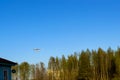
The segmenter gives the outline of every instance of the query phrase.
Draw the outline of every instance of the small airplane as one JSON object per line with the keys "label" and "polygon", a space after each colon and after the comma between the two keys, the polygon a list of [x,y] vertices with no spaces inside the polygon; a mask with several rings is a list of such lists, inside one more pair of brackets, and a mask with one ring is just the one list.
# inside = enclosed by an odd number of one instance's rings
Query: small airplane
{"label": "small airplane", "polygon": [[41,51],[40,50],[39,48],[34,48],[33,50],[37,52]]}

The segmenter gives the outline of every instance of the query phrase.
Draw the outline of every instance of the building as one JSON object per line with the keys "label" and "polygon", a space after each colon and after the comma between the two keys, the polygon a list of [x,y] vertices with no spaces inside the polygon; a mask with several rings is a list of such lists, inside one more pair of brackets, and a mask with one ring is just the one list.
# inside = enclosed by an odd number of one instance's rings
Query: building
{"label": "building", "polygon": [[0,59],[0,80],[11,80],[11,67],[17,64],[17,63],[11,61],[1,58]]}

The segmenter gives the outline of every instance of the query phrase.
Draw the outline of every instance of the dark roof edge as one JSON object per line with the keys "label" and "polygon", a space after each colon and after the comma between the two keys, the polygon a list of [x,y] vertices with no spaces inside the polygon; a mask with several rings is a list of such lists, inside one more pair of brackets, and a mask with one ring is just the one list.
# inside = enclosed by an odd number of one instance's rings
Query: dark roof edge
{"label": "dark roof edge", "polygon": [[0,63],[7,63],[13,65],[17,65],[17,63],[15,62],[13,62],[9,60],[2,58],[0,58]]}

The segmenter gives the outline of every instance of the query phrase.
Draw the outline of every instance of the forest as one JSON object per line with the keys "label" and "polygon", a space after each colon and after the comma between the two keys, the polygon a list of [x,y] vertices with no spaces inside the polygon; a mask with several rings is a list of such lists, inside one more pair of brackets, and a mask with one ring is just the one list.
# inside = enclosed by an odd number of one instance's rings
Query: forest
{"label": "forest", "polygon": [[35,64],[30,64],[27,62],[22,62],[22,63],[17,65],[11,68],[17,70],[15,71],[17,72],[12,74],[13,80],[20,78],[18,79],[23,80],[120,80],[120,48],[117,48],[117,50],[112,50],[114,49],[109,48],[105,51],[101,48],[96,49],[98,50],[88,50],[90,49],[84,50],[78,53],[76,52],[72,54],[67,56],[61,55],[61,58],[57,57],[58,56],[54,57],[51,56],[49,60],[47,68],[45,66],[43,62],[42,62]]}

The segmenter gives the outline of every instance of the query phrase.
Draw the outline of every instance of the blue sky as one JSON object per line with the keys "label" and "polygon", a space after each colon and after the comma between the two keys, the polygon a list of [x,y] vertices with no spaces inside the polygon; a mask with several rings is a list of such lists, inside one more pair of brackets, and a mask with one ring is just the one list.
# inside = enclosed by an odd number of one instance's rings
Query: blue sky
{"label": "blue sky", "polygon": [[[100,47],[104,49],[105,50],[109,47],[110,47],[115,50],[116,50],[119,45],[120,47],[120,1],[118,0],[0,0],[0,53],[0,57],[2,57],[20,63],[24,61],[26,61],[30,63],[37,63],[41,61],[47,64],[48,60],[49,60],[50,56],[56,56],[60,57],[64,54],[66,56],[71,54],[75,52],[79,52],[82,50],[86,50],[87,48],[92,49],[96,49]],[[39,48],[42,50],[38,53],[34,52],[32,48]]]}

